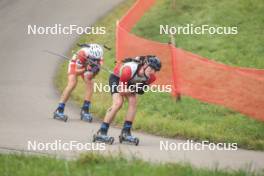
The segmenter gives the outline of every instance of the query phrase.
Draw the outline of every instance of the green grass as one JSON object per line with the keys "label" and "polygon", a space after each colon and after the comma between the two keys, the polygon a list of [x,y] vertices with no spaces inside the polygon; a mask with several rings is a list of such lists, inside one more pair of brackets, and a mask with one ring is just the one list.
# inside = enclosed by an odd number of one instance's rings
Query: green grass
{"label": "green grass", "polygon": [[98,155],[98,154],[89,153],[82,156],[76,160],[67,160],[57,159],[53,157],[41,156],[36,156],[14,155],[15,154],[6,155],[0,154],[0,172],[1,176],[70,176],[87,176],[92,175],[97,176],[114,175],[112,176],[135,175],[141,175],[143,176],[148,175],[159,176],[163,175],[170,176],[168,175],[187,176],[233,176],[242,176],[257,175],[256,173],[250,172],[250,168],[248,169],[249,171],[244,170],[234,171],[229,172],[217,169],[212,170],[204,169],[198,169],[186,164],[152,164],[136,159],[127,160],[120,156],[115,157]]}
{"label": "green grass", "polygon": [[[190,1],[176,0],[176,9],[172,9],[170,0],[158,0],[158,3],[142,19],[133,30],[137,35],[162,42],[167,42],[170,38],[166,35],[159,35],[159,24],[165,24],[174,25],[192,23],[196,25],[205,24],[216,24],[226,26],[239,26],[238,35],[232,36],[226,36],[218,35],[212,36],[204,35],[198,36],[180,35],[176,36],[177,46],[206,57],[231,65],[264,68],[263,55],[263,27],[264,22],[262,12],[264,2],[256,0],[252,4],[250,0],[240,1],[230,1],[226,0],[218,1]],[[238,143],[238,146],[247,149],[264,150],[264,123],[255,120],[251,118],[223,107],[205,103],[196,100],[188,97],[183,97],[181,103],[176,103],[169,94],[159,93],[147,93],[139,98],[137,117],[133,128],[142,131],[162,136],[183,138],[186,139],[193,139],[198,141],[205,140],[212,142],[223,142]],[[90,35],[81,37],[79,42],[94,42],[103,43],[113,48],[113,51],[105,51],[105,65],[111,68],[115,67],[114,66],[115,21],[122,16],[133,3],[133,0],[128,0],[121,5],[107,16],[97,22],[97,26],[105,26],[107,30],[107,34],[102,36]],[[95,93],[92,102],[92,112],[100,118],[104,117],[106,109],[110,107],[111,103],[111,97],[109,93]],[[67,82],[67,63],[65,63],[59,68],[55,83],[60,90],[63,90]],[[84,88],[82,80],[71,97],[79,104],[83,102]],[[113,124],[121,125],[125,116],[127,105],[126,103],[116,118]],[[108,73],[101,71],[96,78],[96,82],[108,83]],[[73,50],[78,49],[74,46]]]}
{"label": "green grass", "polygon": [[167,43],[170,39],[168,35],[160,35],[159,25],[179,26],[183,26],[187,24],[192,24],[195,26],[200,26],[204,24],[207,24],[211,26],[234,26],[238,27],[238,35],[186,35],[180,34],[175,36],[177,47],[184,48],[184,49],[200,55],[229,65],[245,67],[250,67],[264,69],[264,63],[263,59],[264,55],[264,47],[263,43],[264,39],[264,18],[263,14],[264,8],[264,2],[261,0],[243,0],[245,1],[235,0],[232,1],[224,0],[219,1],[215,0],[200,0],[196,1],[188,0],[176,0],[176,6],[174,10],[172,7],[171,0],[158,0],[156,6],[150,10],[148,14],[144,16],[136,26],[132,32],[145,38]]}

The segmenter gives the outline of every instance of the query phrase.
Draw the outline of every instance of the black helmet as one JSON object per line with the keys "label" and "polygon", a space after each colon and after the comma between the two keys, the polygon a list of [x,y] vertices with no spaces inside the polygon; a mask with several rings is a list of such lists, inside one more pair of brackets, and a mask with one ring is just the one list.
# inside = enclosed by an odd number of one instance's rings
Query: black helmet
{"label": "black helmet", "polygon": [[147,62],[146,62],[148,65],[149,66],[152,68],[156,71],[160,71],[161,67],[162,66],[159,58],[155,56],[147,56]]}

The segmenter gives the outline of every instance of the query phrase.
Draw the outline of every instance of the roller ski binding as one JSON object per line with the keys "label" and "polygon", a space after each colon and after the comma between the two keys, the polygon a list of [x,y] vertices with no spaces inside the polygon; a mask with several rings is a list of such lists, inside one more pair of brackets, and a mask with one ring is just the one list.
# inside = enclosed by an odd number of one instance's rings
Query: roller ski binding
{"label": "roller ski binding", "polygon": [[139,143],[139,139],[136,137],[132,136],[130,131],[129,130],[125,130],[123,129],[120,136],[119,137],[119,142],[121,143],[126,142],[130,144],[133,144],[137,146]]}
{"label": "roller ski binding", "polygon": [[87,111],[89,110],[82,109],[80,115],[81,120],[89,122],[92,122],[93,118],[92,115]]}
{"label": "roller ski binding", "polygon": [[101,142],[106,143],[112,145],[114,141],[114,137],[108,136],[106,136],[108,135],[100,130],[95,134],[93,136],[93,142]]}
{"label": "roller ski binding", "polygon": [[63,110],[57,109],[56,110],[53,115],[53,118],[59,120],[63,120],[61,121],[67,122],[68,118],[68,116],[64,114]]}

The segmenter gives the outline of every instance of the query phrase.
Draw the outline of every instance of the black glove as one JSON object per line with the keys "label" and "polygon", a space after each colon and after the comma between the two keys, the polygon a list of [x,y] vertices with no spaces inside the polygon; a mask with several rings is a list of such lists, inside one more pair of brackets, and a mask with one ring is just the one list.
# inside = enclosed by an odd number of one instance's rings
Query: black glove
{"label": "black glove", "polygon": [[99,65],[96,65],[92,66],[90,71],[95,74],[97,74],[100,70],[100,66]]}
{"label": "black glove", "polygon": [[144,86],[147,85],[144,81],[143,83],[138,84],[136,91],[137,94],[142,95],[144,94]]}
{"label": "black glove", "polygon": [[142,95],[144,94],[144,90],[143,89],[139,89],[137,92],[137,94]]}

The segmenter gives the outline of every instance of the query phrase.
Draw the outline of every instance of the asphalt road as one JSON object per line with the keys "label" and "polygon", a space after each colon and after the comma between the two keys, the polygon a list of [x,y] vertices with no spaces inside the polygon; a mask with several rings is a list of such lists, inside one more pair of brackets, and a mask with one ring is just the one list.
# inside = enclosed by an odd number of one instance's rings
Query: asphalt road
{"label": "asphalt road", "polygon": [[[54,1],[48,0],[38,1],[30,0],[26,1],[12,0],[0,0],[0,17],[1,21],[0,30],[0,126],[0,152],[8,152],[16,150],[21,151],[28,151],[28,141],[35,142],[49,143],[60,140],[64,143],[72,141],[77,141],[83,143],[88,143],[92,141],[92,134],[96,132],[100,124],[95,122],[91,124],[83,122],[79,120],[79,108],[72,104],[67,105],[66,113],[72,118],[66,123],[52,119],[52,114],[59,100],[59,96],[55,88],[53,83],[55,72],[60,61],[55,57],[42,52],[42,50],[47,49],[55,51],[59,53],[66,53],[78,36],[76,35],[27,35],[27,25],[37,25],[46,26],[57,24],[67,25],[74,24],[81,26],[90,26],[99,18],[104,15],[122,0],[114,0],[108,1],[100,0],[96,1],[86,0],[78,0],[74,1],[66,0],[58,0]],[[117,141],[120,129],[111,128],[109,134],[116,138],[116,142],[111,146],[106,146],[106,150],[101,153],[107,153],[111,152],[116,153],[120,151],[124,154],[130,156],[136,156],[148,161],[159,162],[190,162],[193,166],[214,168],[214,167],[235,169],[244,168],[249,168],[259,170],[264,168],[264,152],[242,150],[232,151],[221,151],[217,150],[211,151],[207,149],[203,151],[194,150],[190,151],[168,151],[160,150],[160,142],[164,142],[168,141],[173,148],[174,144],[187,142],[182,140],[168,139],[140,133],[133,133],[139,137],[141,141],[139,146],[120,144]],[[40,150],[36,152],[55,154],[66,157],[76,157],[81,151],[72,150],[68,151]]]}

